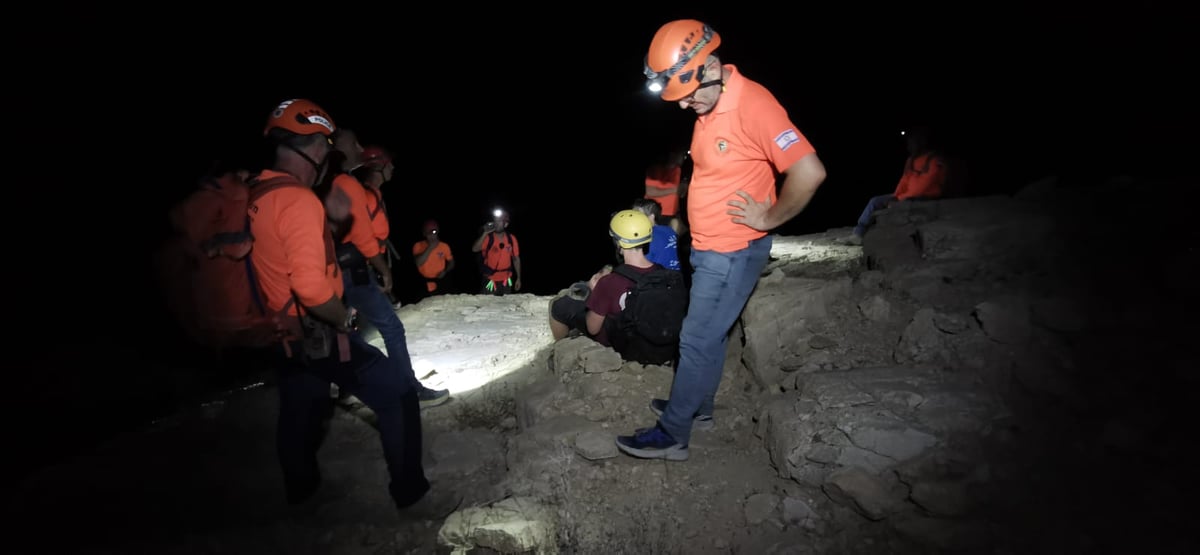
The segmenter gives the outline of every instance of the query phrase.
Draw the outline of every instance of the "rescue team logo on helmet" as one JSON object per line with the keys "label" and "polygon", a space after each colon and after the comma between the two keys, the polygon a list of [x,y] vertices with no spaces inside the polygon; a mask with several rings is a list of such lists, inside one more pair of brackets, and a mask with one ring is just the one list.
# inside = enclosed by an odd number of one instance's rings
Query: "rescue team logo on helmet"
{"label": "rescue team logo on helmet", "polygon": [[712,34],[712,30],[709,26],[705,25],[704,29],[705,35],[689,49],[688,46],[696,36],[694,31],[685,38],[679,49],[679,61],[670,69],[666,72],[668,77],[675,73],[695,57],[710,41]]}
{"label": "rescue team logo on helmet", "polygon": [[282,117],[286,110],[295,100],[286,100],[279,105],[272,114],[272,118],[278,118]]}

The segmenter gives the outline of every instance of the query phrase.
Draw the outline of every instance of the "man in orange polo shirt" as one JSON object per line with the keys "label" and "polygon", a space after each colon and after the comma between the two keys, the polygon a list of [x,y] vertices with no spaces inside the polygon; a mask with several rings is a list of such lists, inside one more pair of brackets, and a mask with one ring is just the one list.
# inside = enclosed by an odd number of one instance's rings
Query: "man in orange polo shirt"
{"label": "man in orange polo shirt", "polygon": [[[269,117],[263,133],[274,152],[274,161],[255,178],[251,178],[250,231],[256,240],[249,256],[268,309],[279,314],[290,333],[279,350],[279,387],[280,396],[277,443],[288,503],[301,504],[315,493],[321,482],[316,455],[322,419],[320,407],[329,402],[330,382],[358,397],[374,411],[390,477],[389,492],[398,507],[412,511],[436,504],[440,512],[446,508],[445,493],[429,497],[430,486],[422,466],[421,418],[416,391],[410,379],[396,364],[352,330],[352,313],[343,302],[343,279],[334,255],[334,243],[323,204],[313,188],[329,170],[330,138],[336,128],[331,118],[316,104],[303,98],[282,102]],[[276,177],[294,179],[294,186],[276,186],[256,193],[254,183]]]}
{"label": "man in orange polo shirt", "polygon": [[[656,425],[616,439],[618,448],[635,457],[686,461],[694,422],[711,422],[715,395],[721,379],[728,333],[743,309],[770,255],[771,237],[766,233],[790,220],[804,209],[827,174],[812,145],[792,122],[784,108],[766,88],[742,75],[734,65],[723,65],[715,53],[722,39],[710,26],[696,20],[676,20],[663,25],[653,37],[646,59],[645,72],[650,90],[659,93],[661,98],[697,113],[690,151],[694,164],[687,199],[687,214],[691,232],[693,272],[688,313],[682,328],[679,360],[669,399],[652,399],[649,409],[659,416]],[[777,195],[775,185],[778,174],[786,176]]]}

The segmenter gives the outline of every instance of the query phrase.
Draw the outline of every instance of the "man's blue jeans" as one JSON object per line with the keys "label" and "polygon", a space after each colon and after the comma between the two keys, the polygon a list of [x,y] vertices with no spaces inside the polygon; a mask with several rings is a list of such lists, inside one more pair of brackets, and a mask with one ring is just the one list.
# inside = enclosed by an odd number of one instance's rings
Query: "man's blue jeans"
{"label": "man's blue jeans", "polygon": [[866,227],[870,224],[873,212],[886,206],[897,199],[892,195],[889,194],[872,197],[869,201],[860,217],[854,230],[854,234],[860,237],[865,234]]}
{"label": "man's blue jeans", "polygon": [[666,409],[658,422],[677,442],[685,445],[689,443],[694,416],[698,414],[711,415],[714,409],[714,398],[721,381],[729,331],[742,312],[769,258],[773,238],[769,235],[752,242],[747,248],[729,253],[693,250],[690,256],[693,273],[688,311],[683,323],[680,342],[680,356]]}
{"label": "man's blue jeans", "polygon": [[379,331],[385,345],[388,357],[394,360],[399,371],[410,380],[414,387],[419,385],[412,366],[406,340],[406,332],[389,299],[381,290],[373,271],[369,272],[370,280],[366,285],[354,285],[349,272],[342,271],[346,302],[357,310],[360,316]]}

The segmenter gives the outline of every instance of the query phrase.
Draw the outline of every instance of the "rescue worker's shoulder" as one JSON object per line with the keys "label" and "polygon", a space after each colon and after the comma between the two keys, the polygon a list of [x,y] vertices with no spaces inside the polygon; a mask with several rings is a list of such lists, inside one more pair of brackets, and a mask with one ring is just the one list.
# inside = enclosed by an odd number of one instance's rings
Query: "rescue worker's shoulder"
{"label": "rescue worker's shoulder", "polygon": [[264,209],[268,208],[278,212],[298,210],[305,212],[317,212],[324,213],[324,206],[313,190],[298,183],[294,186],[278,187],[264,193],[253,203]]}

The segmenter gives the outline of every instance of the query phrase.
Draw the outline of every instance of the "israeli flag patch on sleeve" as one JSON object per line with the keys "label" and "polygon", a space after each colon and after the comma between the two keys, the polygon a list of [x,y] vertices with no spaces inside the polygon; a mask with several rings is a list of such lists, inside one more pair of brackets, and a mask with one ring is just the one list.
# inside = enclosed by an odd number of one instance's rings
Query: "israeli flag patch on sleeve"
{"label": "israeli flag patch on sleeve", "polygon": [[782,151],[786,151],[792,145],[800,141],[798,134],[796,133],[794,129],[789,128],[778,135],[773,140]]}

